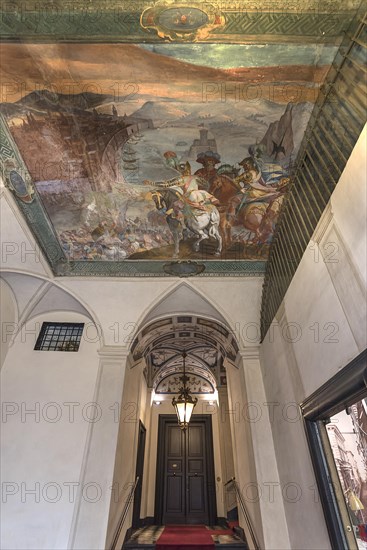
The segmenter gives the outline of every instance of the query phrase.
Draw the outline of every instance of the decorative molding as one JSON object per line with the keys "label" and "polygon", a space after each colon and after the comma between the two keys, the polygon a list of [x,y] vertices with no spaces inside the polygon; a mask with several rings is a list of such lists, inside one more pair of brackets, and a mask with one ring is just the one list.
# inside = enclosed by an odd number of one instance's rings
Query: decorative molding
{"label": "decorative molding", "polygon": [[124,359],[126,360],[130,352],[129,349],[122,346],[114,346],[104,345],[98,350],[98,354],[103,362],[109,362],[113,362],[120,361]]}
{"label": "decorative molding", "polygon": [[[38,242],[35,237],[25,216],[19,211],[19,207],[17,205],[17,200],[13,192],[7,188],[3,188],[0,193],[0,199],[5,201],[12,212],[16,220],[19,224],[25,236],[29,241],[30,246],[33,247],[34,254],[39,260],[39,262],[43,269],[44,273],[35,272],[31,272],[27,270],[23,270],[11,268],[10,271],[27,274],[27,275],[44,278],[45,277],[53,278],[54,274],[46,254],[40,248]],[[0,267],[0,271],[9,271],[9,268]]]}
{"label": "decorative molding", "polygon": [[31,177],[25,164],[24,163],[18,148],[11,135],[4,117],[0,112],[0,174],[6,187],[10,189],[19,200],[25,203],[31,203],[34,199],[35,190],[32,181]]}
{"label": "decorative molding", "polygon": [[366,348],[367,341],[366,332],[367,328],[366,323],[366,287],[360,276],[359,271],[355,266],[341,233],[338,229],[336,224],[332,223],[325,234],[323,240],[320,244],[320,251],[324,262],[344,313],[358,348],[360,352]]}
{"label": "decorative molding", "polygon": [[192,1],[186,1],[172,2],[172,0],[158,0],[154,5],[144,10],[140,19],[140,23],[143,29],[149,31],[153,29],[161,39],[168,39],[173,41],[192,42],[201,41],[207,39],[212,31],[220,32],[221,28],[225,26],[225,18],[221,12],[217,4],[212,4],[208,2]]}
{"label": "decorative molding", "polygon": [[[168,264],[166,261],[156,260],[155,261],[143,260],[105,261],[70,261],[64,260],[57,263],[55,267],[55,275],[62,277],[98,277],[102,276],[107,277],[164,277],[181,276],[178,274],[175,275],[164,272],[164,266]],[[202,265],[206,268],[204,272],[194,275],[200,277],[240,277],[263,276],[265,272],[266,261],[262,260],[224,260],[202,261]]]}
{"label": "decorative molding", "polygon": [[253,359],[259,359],[260,349],[260,345],[256,345],[254,346],[250,346],[246,348],[239,350],[239,353],[244,362],[245,361]]}
{"label": "decorative molding", "polygon": [[333,213],[332,208],[331,201],[329,201],[316,227],[313,235],[312,240],[319,245],[324,236],[333,219]]}
{"label": "decorative molding", "polygon": [[[103,0],[91,0],[87,3],[80,0],[65,2],[59,1],[14,0],[10,2],[4,2],[1,7],[0,30],[3,39],[8,41],[29,40],[40,42],[52,39],[58,42],[68,41],[89,42],[140,42],[144,41],[157,42],[163,40],[181,40],[190,35],[192,40],[201,41],[215,40],[236,42],[259,43],[266,36],[268,41],[278,41],[280,37],[284,36],[293,41],[309,41],[322,36],[323,42],[335,43],[346,31],[360,4],[359,0],[350,0],[347,5],[339,0],[320,3],[318,0],[306,0],[300,9],[299,3],[286,0],[278,0],[270,3],[266,0],[256,1],[251,0],[214,2],[182,1],[165,0],[154,3],[150,0],[124,0],[107,2]],[[164,25],[162,19],[164,11],[176,9],[176,5],[187,9],[198,10],[204,13],[209,12],[209,17],[197,29],[193,21],[192,34]]]}
{"label": "decorative molding", "polygon": [[199,264],[194,261],[189,260],[187,261],[179,261],[168,263],[163,265],[163,269],[165,273],[183,278],[184,277],[189,277],[200,274],[205,271],[205,264]]}
{"label": "decorative molding", "polygon": [[[106,0],[89,0],[87,10],[85,6],[85,0],[73,0],[72,5],[62,0],[52,0],[53,14],[58,13],[63,8],[70,10],[72,8],[85,14],[103,11],[107,13],[113,13],[118,9],[127,13],[134,12],[140,13],[147,8],[160,4],[160,1],[148,0],[111,0],[107,3]],[[251,13],[265,12],[284,13],[300,13],[300,8],[298,2],[289,2],[289,0],[273,0],[270,5],[269,0],[241,0],[240,2],[232,0],[222,0],[219,5],[223,11]],[[348,2],[341,0],[307,0],[302,1],[302,11],[315,14],[322,13],[330,14],[339,13],[348,13],[357,10],[360,4],[360,0],[348,0]],[[49,0],[13,0],[10,6],[4,6],[4,12],[9,13],[16,13],[16,10],[22,8],[30,13],[37,13],[41,10],[46,12],[47,8],[51,11]],[[181,0],[181,3],[189,6],[198,2],[197,1]],[[175,5],[176,0],[168,0],[167,4]],[[216,5],[215,2],[209,2]]]}
{"label": "decorative molding", "polygon": [[286,317],[285,308],[285,304],[283,299],[276,313],[275,318],[277,322],[281,325],[285,323],[284,322]]}
{"label": "decorative molding", "polygon": [[[41,249],[45,255],[54,271],[55,264],[62,261],[66,262],[66,257],[58,240],[57,236],[33,184],[31,177],[14,140],[11,135],[4,117],[0,112],[0,150],[1,172],[6,187],[11,190],[16,203],[26,220]],[[15,177],[10,178],[13,172]]]}
{"label": "decorative molding", "polygon": [[232,367],[236,369],[238,369],[239,368],[235,361],[230,360],[226,357],[225,356],[223,363],[225,369],[227,370],[228,367]]}

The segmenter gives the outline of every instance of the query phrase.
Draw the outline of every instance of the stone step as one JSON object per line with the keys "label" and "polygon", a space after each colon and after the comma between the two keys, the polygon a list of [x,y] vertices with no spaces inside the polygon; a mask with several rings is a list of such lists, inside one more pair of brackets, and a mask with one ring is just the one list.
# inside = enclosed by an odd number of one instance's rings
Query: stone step
{"label": "stone step", "polygon": [[[124,544],[122,550],[154,550],[156,543],[164,530],[164,526],[146,526],[133,531],[129,539]],[[216,549],[231,550],[248,550],[248,546],[235,531],[225,526],[215,526],[209,528],[213,537],[213,542]],[[227,530],[226,534],[220,533],[224,530]],[[218,530],[218,534],[214,533]]]}

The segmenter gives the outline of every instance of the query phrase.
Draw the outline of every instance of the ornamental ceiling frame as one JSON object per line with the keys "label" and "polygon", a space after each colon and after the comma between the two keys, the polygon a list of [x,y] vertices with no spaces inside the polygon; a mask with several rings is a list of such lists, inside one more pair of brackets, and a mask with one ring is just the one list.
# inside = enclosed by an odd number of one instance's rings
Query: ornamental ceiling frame
{"label": "ornamental ceiling frame", "polygon": [[[21,2],[6,2],[1,5],[1,34],[3,43],[107,43],[148,44],[211,43],[226,44],[317,43],[338,46],[361,5],[360,0],[340,1],[302,1],[302,10],[298,2],[243,1],[239,2],[208,2],[159,0],[155,2],[147,1],[122,1],[116,2],[91,0],[86,7],[85,2],[47,2],[26,0]],[[2,173],[6,186],[12,190],[14,198],[56,276],[117,276],[121,277],[178,276],[263,276],[267,262],[260,260],[219,260],[211,259],[181,261],[147,260],[98,261],[94,262],[71,260],[67,258],[56,234],[52,223],[36,191],[30,174],[3,115],[0,115]],[[195,26],[188,32],[162,24],[165,14],[173,7],[200,11],[205,14],[201,25]],[[22,193],[17,192],[18,187],[21,178]]]}

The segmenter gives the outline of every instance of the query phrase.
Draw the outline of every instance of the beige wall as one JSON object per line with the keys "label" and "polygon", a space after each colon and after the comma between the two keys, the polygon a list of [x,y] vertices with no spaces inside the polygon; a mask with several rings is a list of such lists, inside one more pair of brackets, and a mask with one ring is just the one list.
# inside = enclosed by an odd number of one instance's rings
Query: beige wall
{"label": "beige wall", "polygon": [[281,486],[289,489],[289,495],[284,500],[288,528],[292,549],[304,549],[306,540],[308,549],[325,549],[330,547],[304,431],[297,405],[340,370],[366,347],[366,210],[366,130],[364,130],[349,160],[327,208],[304,255],[274,322],[261,347],[261,362],[267,401],[273,404],[272,430]]}
{"label": "beige wall", "polygon": [[[124,385],[119,420],[119,428],[115,460],[114,468],[113,483],[114,488],[111,495],[111,502],[109,516],[108,530],[106,544],[107,549],[111,544],[115,533],[128,496],[135,479],[135,474],[137,453],[139,421],[140,419],[146,428],[147,420],[146,408],[147,396],[147,387],[143,373],[144,364],[143,361],[131,368],[129,365],[125,373]],[[131,526],[132,512],[132,507],[131,507],[120,538],[122,542],[127,528]]]}
{"label": "beige wall", "polygon": [[[81,489],[85,489],[84,495],[85,499],[93,499],[100,487],[82,487],[81,476],[85,447],[91,423],[98,422],[98,410],[88,404],[94,401],[94,391],[98,368],[97,345],[83,339],[78,353],[34,351],[35,340],[42,322],[59,320],[59,314],[50,312],[47,316],[36,317],[24,325],[9,349],[1,373],[2,420],[1,441],[1,457],[3,497],[1,520],[2,547],[9,549],[67,548],[75,507]],[[63,322],[90,322],[85,317],[71,312],[63,312]]]}
{"label": "beige wall", "polygon": [[18,319],[18,313],[17,306],[14,295],[11,289],[4,280],[0,279],[0,292],[1,314],[1,332],[0,355],[0,368],[3,366],[9,347],[12,335]]}

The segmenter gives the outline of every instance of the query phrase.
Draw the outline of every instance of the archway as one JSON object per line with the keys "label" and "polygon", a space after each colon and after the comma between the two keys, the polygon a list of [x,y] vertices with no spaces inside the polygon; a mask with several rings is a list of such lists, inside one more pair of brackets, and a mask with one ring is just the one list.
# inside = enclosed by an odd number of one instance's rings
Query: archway
{"label": "archway", "polygon": [[[161,421],[173,415],[172,399],[179,389],[183,372],[182,353],[186,351],[186,372],[191,393],[195,394],[198,400],[192,419],[210,418],[212,429],[213,465],[212,490],[208,497],[211,510],[210,523],[218,523],[237,517],[236,500],[233,493],[228,493],[224,483],[235,475],[232,439],[234,418],[230,413],[227,385],[227,370],[237,371],[241,361],[236,338],[222,316],[209,304],[205,304],[206,315],[191,314],[192,306],[183,305],[184,312],[167,315],[171,311],[177,312],[178,302],[173,298],[179,292],[194,295],[199,311],[205,301],[197,295],[186,285],[182,285],[167,296],[146,316],[146,322],[142,323],[132,343],[125,377],[113,485],[122,489],[122,497],[116,502],[111,501],[107,546],[112,542],[121,513],[122,503],[135,480],[137,471],[139,431],[142,423],[146,432],[146,445],[144,457],[143,479],[141,479],[140,525],[166,523],[189,523],[186,518],[162,515],[162,500],[166,499],[167,488],[160,481],[159,466],[162,436],[159,432]],[[248,449],[249,461],[253,459],[250,448]],[[185,501],[183,505],[187,513],[188,505]],[[185,471],[185,475],[190,476],[190,472]],[[182,459],[187,462],[187,455]]]}

